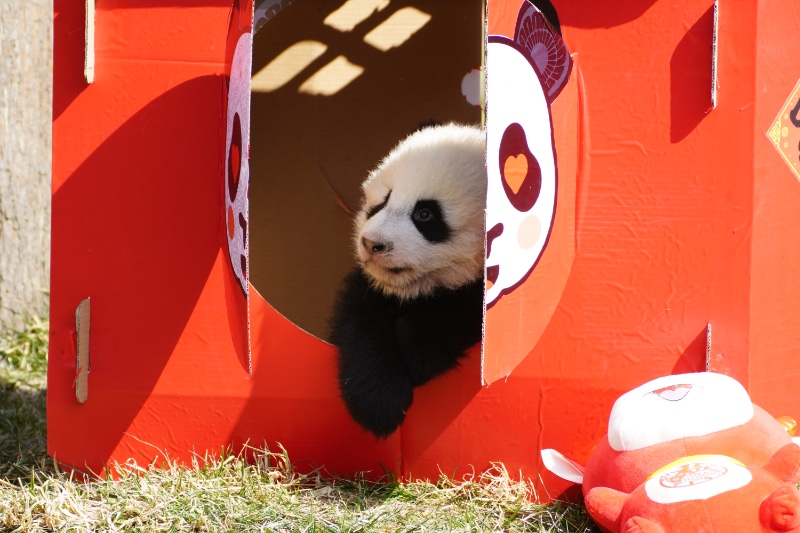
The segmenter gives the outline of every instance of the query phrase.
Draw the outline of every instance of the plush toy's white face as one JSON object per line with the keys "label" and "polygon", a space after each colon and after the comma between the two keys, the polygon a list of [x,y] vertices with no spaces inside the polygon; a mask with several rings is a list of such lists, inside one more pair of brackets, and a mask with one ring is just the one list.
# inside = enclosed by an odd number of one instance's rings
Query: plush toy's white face
{"label": "plush toy's white face", "polygon": [[702,372],[662,377],[647,383],[621,396],[615,403],[609,419],[608,438],[610,446],[617,451],[630,451],[681,438],[701,436],[745,424],[755,415],[753,405],[744,387],[731,377],[710,372]]}
{"label": "plush toy's white face", "polygon": [[486,189],[485,138],[481,128],[451,124],[423,129],[406,138],[386,157],[363,184],[364,200],[356,219],[354,243],[358,262],[377,288],[388,294],[404,298],[414,298],[431,292],[438,287],[455,288],[479,279],[483,273],[484,214]]}
{"label": "plush toy's white face", "polygon": [[487,249],[486,270],[487,287],[486,303],[489,307],[500,297],[516,288],[530,273],[541,255],[551,230],[556,198],[556,164],[549,105],[541,81],[530,60],[523,55],[519,46],[508,39],[490,37],[487,50],[487,65],[492,75],[486,89],[489,115],[487,147],[488,188],[486,234]]}

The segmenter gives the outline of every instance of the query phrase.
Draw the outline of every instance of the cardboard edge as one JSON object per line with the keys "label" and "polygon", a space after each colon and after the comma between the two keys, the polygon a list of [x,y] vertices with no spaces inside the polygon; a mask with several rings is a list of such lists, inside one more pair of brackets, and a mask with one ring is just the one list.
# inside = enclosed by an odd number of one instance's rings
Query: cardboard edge
{"label": "cardboard edge", "polygon": [[88,84],[93,83],[95,70],[95,0],[85,0],[85,46],[84,69],[84,76]]}
{"label": "cardboard edge", "polygon": [[715,109],[717,106],[718,69],[718,50],[719,6],[719,1],[715,0],[713,7],[713,21],[712,44],[712,61],[711,66],[712,70],[711,75],[711,110]]}
{"label": "cardboard edge", "polygon": [[83,404],[88,400],[88,375],[90,368],[90,354],[89,349],[90,327],[90,299],[88,298],[80,303],[76,310],[77,353],[76,362],[75,392],[78,403]]}

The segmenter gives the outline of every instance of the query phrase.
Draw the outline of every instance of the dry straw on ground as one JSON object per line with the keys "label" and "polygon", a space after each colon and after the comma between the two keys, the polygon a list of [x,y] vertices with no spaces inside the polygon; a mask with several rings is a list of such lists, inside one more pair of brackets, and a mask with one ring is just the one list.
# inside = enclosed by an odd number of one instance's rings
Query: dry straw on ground
{"label": "dry straw on ground", "polygon": [[514,479],[499,464],[491,471],[457,483],[444,477],[433,483],[402,483],[388,477],[379,483],[362,478],[342,479],[317,471],[310,474],[296,473],[287,453],[248,448],[245,454],[196,457],[192,465],[175,464],[167,458],[156,464],[143,466],[130,463],[116,466],[113,477],[87,480],[78,479],[61,470],[46,456],[44,384],[47,323],[32,319],[24,330],[13,332],[0,339],[0,531],[119,531],[166,532],[200,531],[323,532],[443,531],[576,532],[596,531],[582,507],[560,504],[545,506],[531,503],[531,485]]}

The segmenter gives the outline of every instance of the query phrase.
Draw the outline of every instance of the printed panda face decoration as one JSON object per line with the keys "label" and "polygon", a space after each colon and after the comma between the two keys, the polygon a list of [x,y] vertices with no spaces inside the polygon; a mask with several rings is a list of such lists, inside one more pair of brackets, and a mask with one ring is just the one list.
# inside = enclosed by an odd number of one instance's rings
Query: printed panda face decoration
{"label": "printed panda face decoration", "polygon": [[487,67],[490,77],[487,86],[487,167],[488,179],[486,237],[486,306],[490,306],[524,282],[534,268],[547,244],[554,219],[557,189],[557,167],[550,109],[550,102],[560,93],[571,69],[571,61],[562,40],[555,29],[536,7],[525,2],[520,12],[514,41],[500,36],[489,36],[487,50]]}
{"label": "printed panda face decoration", "polygon": [[[487,141],[487,161],[488,183],[486,234],[487,257],[486,268],[487,290],[486,301],[489,306],[503,294],[512,290],[532,271],[544,248],[552,225],[556,196],[556,164],[549,105],[534,68],[515,43],[507,39],[491,37],[487,49],[487,64],[492,76],[487,88],[487,101],[490,110]],[[501,106],[497,109],[492,108],[492,102],[522,102],[521,106]]]}
{"label": "printed panda face decoration", "polygon": [[402,141],[380,164],[362,185],[365,200],[355,222],[354,245],[358,262],[378,290],[403,299],[410,299],[431,293],[440,287],[457,288],[479,279],[483,272],[483,219],[486,188],[486,175],[484,159],[485,139],[483,129],[474,127],[450,124],[422,129]]}
{"label": "printed panda face decoration", "polygon": [[249,132],[250,87],[249,82],[250,64],[251,34],[247,32],[241,35],[237,44],[232,61],[228,94],[227,111],[225,177],[225,208],[226,232],[231,266],[238,282],[246,296],[248,291],[247,262],[248,206],[247,191],[249,183],[248,144]]}

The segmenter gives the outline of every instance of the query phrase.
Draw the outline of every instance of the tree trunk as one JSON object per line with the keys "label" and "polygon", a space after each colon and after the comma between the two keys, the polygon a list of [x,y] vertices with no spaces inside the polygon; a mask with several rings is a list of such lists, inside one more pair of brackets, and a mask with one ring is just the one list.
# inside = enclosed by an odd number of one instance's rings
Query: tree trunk
{"label": "tree trunk", "polygon": [[19,327],[28,313],[46,313],[49,287],[50,237],[51,143],[52,61],[52,0],[0,1],[0,328]]}

